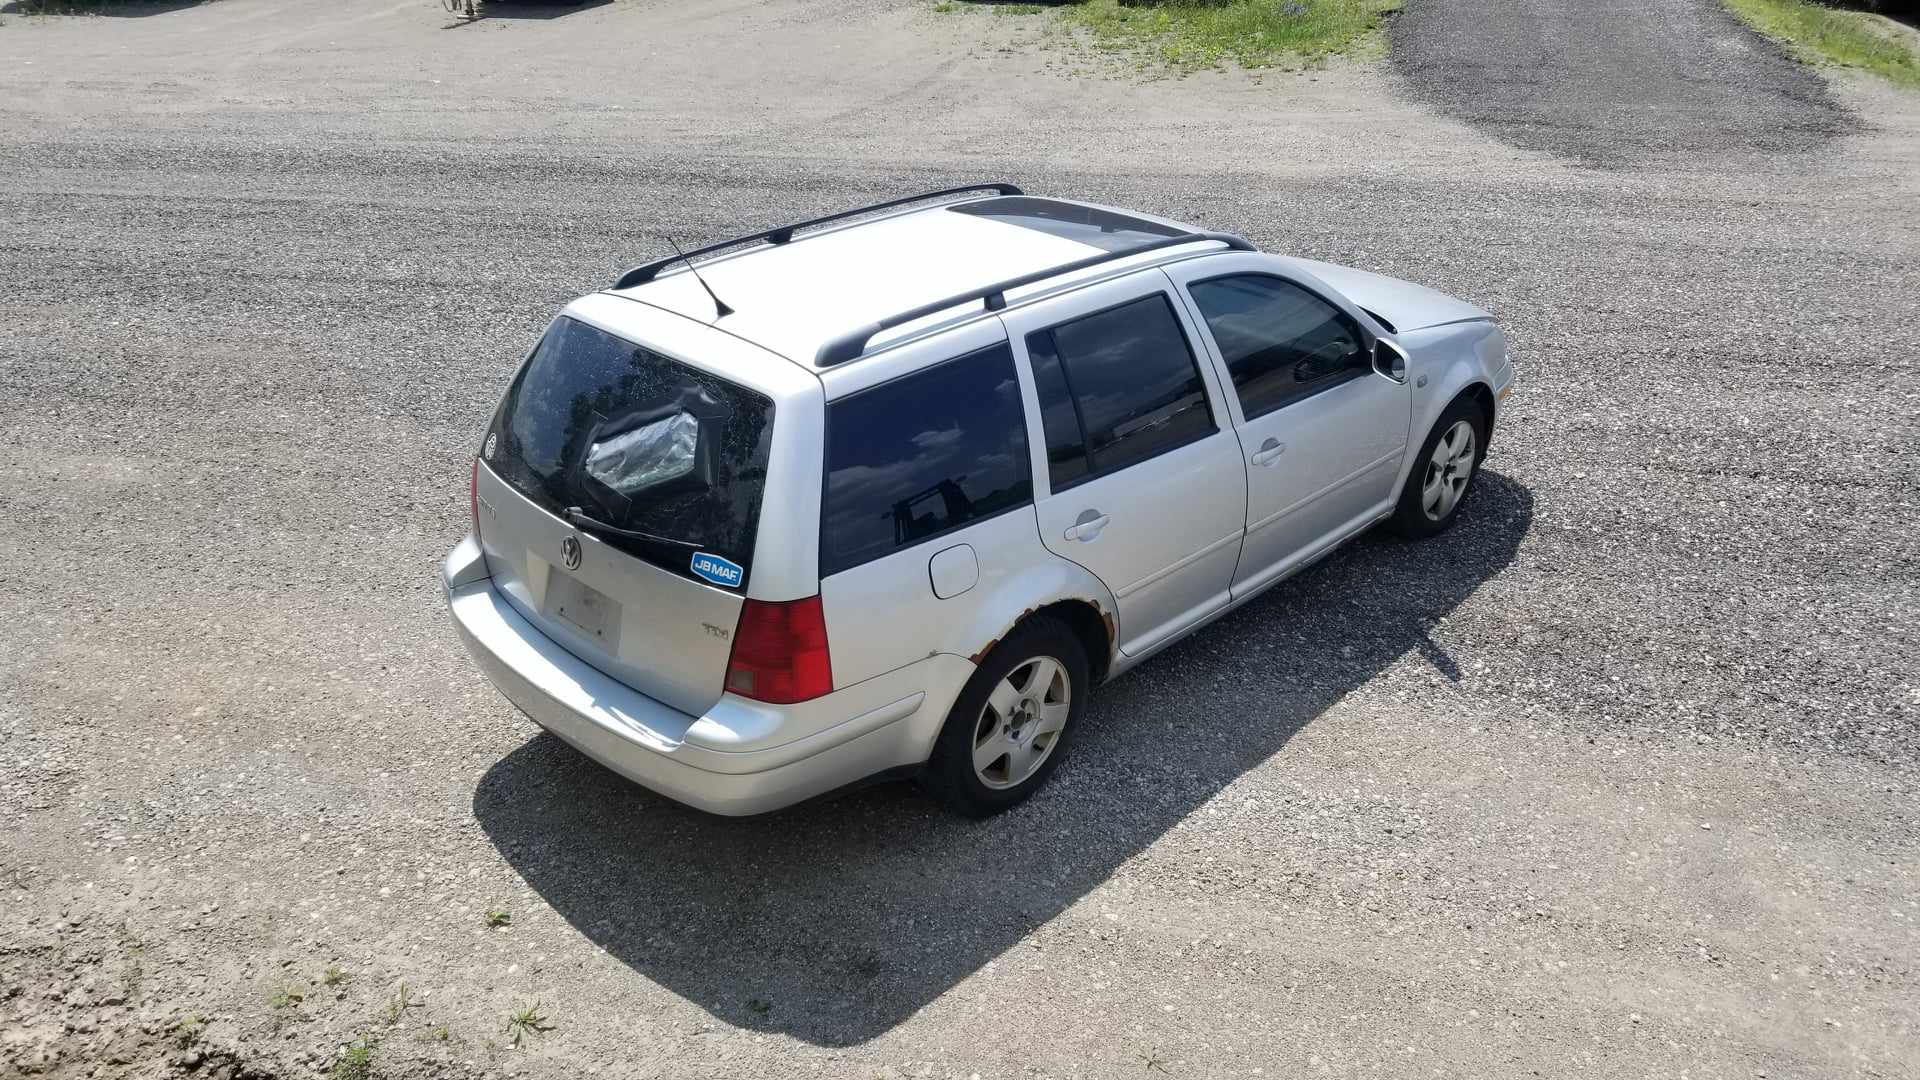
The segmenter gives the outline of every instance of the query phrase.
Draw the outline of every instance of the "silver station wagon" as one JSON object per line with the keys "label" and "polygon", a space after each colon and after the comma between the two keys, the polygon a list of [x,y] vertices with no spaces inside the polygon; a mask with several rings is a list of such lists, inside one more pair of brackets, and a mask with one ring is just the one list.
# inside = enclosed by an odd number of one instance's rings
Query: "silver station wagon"
{"label": "silver station wagon", "polygon": [[502,693],[543,728],[646,788],[719,815],[761,813],[875,777],[914,775],[960,813],[990,815],[1028,797],[1062,761],[1091,690],[1381,522],[1412,537],[1445,529],[1469,493],[1514,374],[1503,333],[1484,310],[1417,285],[1364,271],[1259,252],[1243,239],[1154,217],[990,184],[932,193],[758,233],[641,266],[564,309],[509,383],[473,462],[472,531],[445,559],[442,584],[459,637]]}

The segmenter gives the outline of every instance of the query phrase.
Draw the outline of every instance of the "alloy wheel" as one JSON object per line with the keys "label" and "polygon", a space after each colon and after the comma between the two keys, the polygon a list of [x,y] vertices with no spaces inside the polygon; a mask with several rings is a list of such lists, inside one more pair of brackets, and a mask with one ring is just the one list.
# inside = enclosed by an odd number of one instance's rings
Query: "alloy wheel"
{"label": "alloy wheel", "polygon": [[1421,505],[1428,519],[1439,522],[1448,517],[1458,504],[1472,476],[1475,462],[1475,433],[1471,423],[1464,419],[1455,422],[1436,444],[1429,461],[1421,493]]}
{"label": "alloy wheel", "polygon": [[977,719],[972,742],[972,758],[975,774],[989,789],[1013,788],[1031,777],[1051,755],[1065,727],[1071,704],[1071,683],[1065,666],[1054,658],[1034,657],[1015,667],[995,687]]}

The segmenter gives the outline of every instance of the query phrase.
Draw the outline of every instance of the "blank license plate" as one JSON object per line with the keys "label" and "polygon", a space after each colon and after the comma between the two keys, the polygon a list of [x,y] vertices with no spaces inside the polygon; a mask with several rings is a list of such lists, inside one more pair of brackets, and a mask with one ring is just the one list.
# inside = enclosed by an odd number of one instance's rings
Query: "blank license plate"
{"label": "blank license plate", "polygon": [[620,621],[620,605],[609,597],[568,576],[555,571],[549,581],[547,607],[550,614],[574,627],[602,644],[611,651],[617,644]]}

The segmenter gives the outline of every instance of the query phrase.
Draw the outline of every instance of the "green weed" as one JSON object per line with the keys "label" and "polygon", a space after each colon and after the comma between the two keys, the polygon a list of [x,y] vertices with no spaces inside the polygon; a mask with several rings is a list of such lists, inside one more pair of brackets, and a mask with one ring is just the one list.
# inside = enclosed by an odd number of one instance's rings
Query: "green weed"
{"label": "green weed", "polygon": [[511,1044],[515,1047],[521,1046],[523,1038],[529,1035],[539,1035],[549,1031],[554,1027],[545,1016],[538,1011],[538,1001],[508,1015],[506,1033]]}
{"label": "green weed", "polygon": [[397,984],[395,991],[388,1000],[382,1014],[388,1026],[398,1025],[404,1017],[407,1010],[418,1006],[419,1002],[413,998],[410,988],[404,979]]}
{"label": "green weed", "polygon": [[369,1080],[372,1074],[373,1053],[378,1040],[370,1036],[362,1036],[343,1046],[335,1061],[330,1074],[331,1080]]}
{"label": "green weed", "polygon": [[305,999],[309,991],[305,986],[296,982],[282,982],[275,985],[267,994],[267,1003],[271,1009],[282,1010],[299,1006]]}

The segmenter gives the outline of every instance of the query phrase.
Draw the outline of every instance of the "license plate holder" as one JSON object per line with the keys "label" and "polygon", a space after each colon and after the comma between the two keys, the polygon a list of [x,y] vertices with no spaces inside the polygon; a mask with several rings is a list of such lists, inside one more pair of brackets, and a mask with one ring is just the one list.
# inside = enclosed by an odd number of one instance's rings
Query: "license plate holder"
{"label": "license plate holder", "polygon": [[549,580],[546,606],[548,614],[568,625],[610,652],[617,650],[622,611],[618,602],[571,576],[555,572]]}

